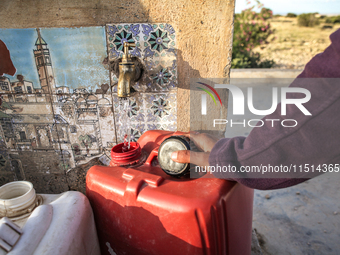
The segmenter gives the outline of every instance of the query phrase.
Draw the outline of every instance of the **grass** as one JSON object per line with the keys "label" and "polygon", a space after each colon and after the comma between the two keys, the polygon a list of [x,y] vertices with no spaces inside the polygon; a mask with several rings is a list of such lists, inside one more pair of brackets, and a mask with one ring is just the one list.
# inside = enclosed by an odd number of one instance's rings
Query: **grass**
{"label": "grass", "polygon": [[329,46],[330,42],[329,35],[340,28],[340,24],[332,24],[333,28],[323,29],[323,25],[330,25],[324,23],[325,19],[320,19],[320,25],[313,27],[301,27],[297,25],[297,18],[279,17],[275,17],[270,20],[272,28],[275,29],[274,34],[270,36],[269,41],[274,40],[264,46],[258,47],[253,51],[260,52],[262,59],[272,59],[276,62],[274,68],[291,69],[303,69],[305,65],[312,57],[321,52],[322,52]]}

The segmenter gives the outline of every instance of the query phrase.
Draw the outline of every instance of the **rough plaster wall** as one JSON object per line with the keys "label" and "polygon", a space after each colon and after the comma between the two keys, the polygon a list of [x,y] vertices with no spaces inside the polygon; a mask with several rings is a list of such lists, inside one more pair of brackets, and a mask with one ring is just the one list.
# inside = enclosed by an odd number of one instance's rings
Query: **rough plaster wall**
{"label": "rough plaster wall", "polygon": [[[230,0],[226,1],[216,1],[212,0],[204,1],[198,1],[178,0],[176,1],[169,0],[160,2],[148,1],[150,10],[149,15],[153,21],[157,21],[166,18],[168,23],[172,24],[177,32],[178,64],[179,81],[177,119],[178,117],[178,130],[185,131],[189,131],[190,122],[189,118],[190,114],[190,102],[189,98],[190,78],[196,78],[200,77],[207,78],[219,78],[226,77],[225,73],[229,73],[231,58],[231,51],[233,27],[234,1]],[[167,5],[169,9],[166,13],[167,16],[159,17],[164,9]]]}
{"label": "rough plaster wall", "polygon": [[0,0],[0,28],[65,27],[96,26],[111,23],[120,23],[165,22],[173,25],[177,35],[179,86],[177,102],[178,107],[177,112],[178,130],[188,131],[190,123],[189,116],[190,107],[189,96],[189,79],[201,77],[206,78],[220,78],[229,76],[233,27],[234,0],[165,0],[161,1],[147,0],[115,1],[100,0]]}

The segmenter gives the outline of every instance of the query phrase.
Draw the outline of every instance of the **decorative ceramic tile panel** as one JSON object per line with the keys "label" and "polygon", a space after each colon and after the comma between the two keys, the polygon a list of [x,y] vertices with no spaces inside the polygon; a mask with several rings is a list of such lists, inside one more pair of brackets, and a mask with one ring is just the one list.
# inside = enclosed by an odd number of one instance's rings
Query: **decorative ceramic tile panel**
{"label": "decorative ceramic tile panel", "polygon": [[[177,96],[175,92],[169,92],[165,93],[140,93],[138,97],[132,97],[128,98],[129,102],[128,115],[130,118],[131,129],[130,132],[132,141],[137,141],[141,134],[148,130],[152,130],[156,129],[173,131],[177,131],[177,116],[176,112],[177,102],[176,98]],[[116,96],[114,96],[114,102],[116,122],[116,127],[118,131],[121,127],[121,114],[119,111],[119,105],[120,99]],[[118,142],[122,142],[122,137],[118,137]]]}
{"label": "decorative ceramic tile panel", "polygon": [[[175,131],[177,128],[177,114],[176,110],[177,104],[176,90],[178,77],[177,76],[176,34],[174,28],[169,24],[160,23],[154,24],[143,23],[141,24],[110,24],[106,25],[106,30],[107,46],[109,54],[109,61],[114,62],[123,56],[123,46],[124,42],[135,43],[136,47],[130,49],[129,53],[141,61],[145,70],[143,76],[139,81],[132,85],[139,93],[133,97],[129,98],[129,110],[128,114],[131,125],[131,136],[132,140],[137,140],[139,136],[148,130],[157,129],[171,130]],[[114,104],[115,110],[116,126],[118,133],[122,125],[120,121],[121,115],[119,105],[119,99],[114,92]],[[117,85],[118,79],[117,75],[112,71],[110,73],[111,85]],[[118,142],[122,142],[123,137],[118,137]],[[117,86],[113,86],[113,91],[116,92]]]}
{"label": "decorative ceramic tile panel", "polygon": [[145,131],[153,129],[176,130],[177,78],[176,36],[173,27],[168,24],[111,24],[104,27],[22,29],[0,29],[0,38],[6,43],[17,70],[17,76],[0,76],[0,96],[3,102],[0,106],[0,185],[15,180],[28,180],[33,182],[37,191],[47,193],[64,191],[71,187],[65,174],[71,172],[80,165],[87,164],[95,158],[110,154],[111,148],[122,139],[116,136],[120,123],[119,100],[110,86],[117,83],[117,77],[111,72],[106,64],[106,54],[109,53],[109,61],[117,61],[122,55],[124,42],[136,42],[136,47],[130,50],[130,54],[139,59],[144,67],[145,71],[140,81],[133,85],[138,93],[129,99],[129,110],[128,115],[131,126],[131,137],[135,142]]}
{"label": "decorative ceramic tile panel", "polygon": [[[123,53],[123,46],[124,42],[134,43],[137,45],[129,51],[131,55],[138,58],[142,61],[145,71],[142,79],[133,86],[138,92],[159,92],[173,90],[177,85],[177,60],[175,46],[176,48],[176,38],[175,31],[170,24],[159,23],[155,24],[142,23],[140,24],[110,24],[106,25],[106,30],[107,44],[109,55],[109,61],[113,61],[122,57]],[[112,71],[110,75],[112,84],[116,84],[118,82],[118,78]]]}

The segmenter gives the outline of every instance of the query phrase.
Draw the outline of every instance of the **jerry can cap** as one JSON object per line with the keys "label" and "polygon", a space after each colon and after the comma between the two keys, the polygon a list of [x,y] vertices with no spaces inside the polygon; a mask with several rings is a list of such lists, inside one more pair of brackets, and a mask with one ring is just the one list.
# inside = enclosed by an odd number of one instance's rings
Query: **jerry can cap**
{"label": "jerry can cap", "polygon": [[171,159],[171,154],[176,151],[183,150],[190,150],[190,139],[184,136],[171,136],[163,141],[160,146],[158,150],[158,160],[159,164],[163,171],[169,175],[179,177],[184,175],[188,172],[190,168],[190,164],[188,163],[180,163],[176,162]]}

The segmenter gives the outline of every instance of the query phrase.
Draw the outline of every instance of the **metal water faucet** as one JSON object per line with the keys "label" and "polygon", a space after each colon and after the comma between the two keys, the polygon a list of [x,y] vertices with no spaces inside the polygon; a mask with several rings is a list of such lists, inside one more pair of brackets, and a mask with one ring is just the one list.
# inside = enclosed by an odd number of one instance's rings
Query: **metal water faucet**
{"label": "metal water faucet", "polygon": [[130,95],[130,90],[132,82],[134,82],[136,78],[136,68],[135,64],[132,60],[131,56],[128,51],[130,46],[131,47],[136,47],[135,43],[129,43],[125,42],[124,45],[124,53],[122,59],[122,60],[119,64],[119,77],[118,82],[117,93],[118,97],[124,97],[122,98],[129,97]]}

